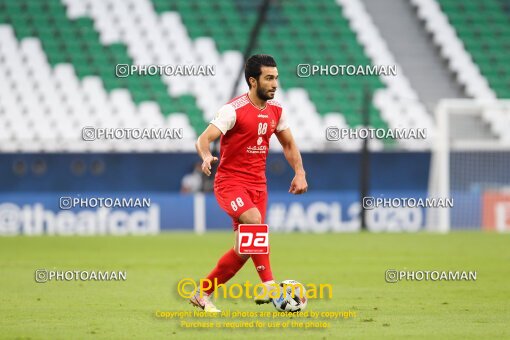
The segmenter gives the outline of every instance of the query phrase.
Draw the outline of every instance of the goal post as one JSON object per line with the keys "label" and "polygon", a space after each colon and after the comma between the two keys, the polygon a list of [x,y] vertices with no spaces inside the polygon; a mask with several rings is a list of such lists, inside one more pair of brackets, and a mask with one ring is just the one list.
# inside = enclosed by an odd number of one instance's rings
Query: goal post
{"label": "goal post", "polygon": [[432,149],[429,177],[429,197],[453,198],[453,208],[435,208],[427,210],[427,231],[446,232],[453,230],[487,230],[510,231],[510,100],[502,100],[486,103],[470,99],[447,99],[440,102],[435,112],[435,120],[437,125],[436,136]]}

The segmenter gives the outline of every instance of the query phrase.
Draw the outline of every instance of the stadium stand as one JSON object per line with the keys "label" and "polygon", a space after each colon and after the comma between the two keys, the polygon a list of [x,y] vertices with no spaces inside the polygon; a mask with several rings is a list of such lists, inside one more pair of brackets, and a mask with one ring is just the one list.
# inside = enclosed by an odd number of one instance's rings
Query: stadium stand
{"label": "stadium stand", "polygon": [[[5,141],[0,147],[3,151],[24,150],[106,151],[193,150],[193,140],[223,103],[228,99],[242,61],[243,45],[256,18],[256,9],[262,2],[221,0],[213,2],[202,1],[124,0],[24,0],[16,1],[0,0],[0,56],[4,62],[0,64],[0,74],[7,80],[1,84],[0,121],[6,123]],[[376,128],[399,127],[425,127],[433,134],[434,127],[431,118],[402,74],[397,77],[346,77],[320,76],[301,78],[296,75],[296,65],[301,64],[396,64],[394,60],[360,2],[324,0],[311,2],[300,0],[289,6],[276,6],[270,13],[254,52],[272,53],[279,62],[282,88],[277,97],[290,112],[292,126],[303,150],[323,150],[327,148],[355,150],[360,147],[360,140],[346,140],[341,143],[325,143],[324,130],[327,126],[358,127],[362,124],[361,113],[364,86],[375,92],[370,111],[371,125]],[[140,143],[123,142],[85,143],[80,139],[82,126],[111,127],[183,127],[185,139],[174,143],[151,141]],[[216,77],[131,76],[124,78],[116,77],[114,70],[115,64],[212,64],[216,66]],[[425,144],[399,140],[399,147],[415,149],[425,148]],[[370,146],[374,149],[381,149],[385,146],[377,140]],[[238,88],[238,94],[246,89],[243,81]],[[57,130],[57,139],[49,132]],[[393,141],[386,141],[386,145],[394,145]],[[216,15],[208,15],[213,9]]]}
{"label": "stadium stand", "polygon": [[488,81],[498,98],[510,98],[510,67],[507,62],[510,51],[510,45],[507,38],[510,34],[510,19],[507,13],[503,12],[503,2],[496,0],[489,0],[481,2],[471,2],[461,3],[448,0],[439,0],[439,4],[459,36],[462,40],[465,47],[479,67],[481,72]]}
{"label": "stadium stand", "polygon": [[[418,15],[426,22],[426,27],[433,35],[434,41],[439,45],[441,53],[449,62],[450,67],[455,73],[459,82],[464,85],[467,93],[474,98],[486,102],[493,102],[498,98],[508,98],[510,94],[510,69],[505,63],[510,50],[510,46],[506,38],[510,32],[508,15],[503,11],[502,2],[490,0],[491,1],[462,3],[446,0],[441,0],[437,2],[433,0],[412,0],[418,10]],[[481,118],[488,123],[491,133],[500,138],[506,139],[510,123],[506,115],[500,110],[485,109]]]}
{"label": "stadium stand", "polygon": [[486,79],[481,75],[479,67],[471,58],[469,54],[466,50],[461,40],[460,41],[455,30],[450,24],[448,18],[441,8],[436,0],[412,0],[412,3],[417,7],[418,13],[418,17],[425,22],[425,28],[431,33],[435,43],[439,46],[440,53],[449,63],[450,68],[456,75],[457,81],[465,87],[466,93],[476,99],[491,100],[496,98],[495,94],[490,88]]}
{"label": "stadium stand", "polygon": [[[380,77],[387,87],[376,90],[374,97],[374,104],[380,111],[383,118],[388,124],[392,128],[406,127],[417,128],[417,127],[426,128],[431,137],[433,137],[434,129],[434,125],[430,114],[428,113],[415,92],[411,87],[407,78],[399,67],[398,73],[398,77]],[[356,32],[358,40],[363,46],[367,54],[370,58],[373,64],[382,65],[398,65],[387,46],[367,12],[363,4],[360,0],[337,0],[337,3],[343,7],[345,16],[349,19],[352,29]],[[401,140],[401,146],[413,149],[418,149],[428,147],[425,140]]]}

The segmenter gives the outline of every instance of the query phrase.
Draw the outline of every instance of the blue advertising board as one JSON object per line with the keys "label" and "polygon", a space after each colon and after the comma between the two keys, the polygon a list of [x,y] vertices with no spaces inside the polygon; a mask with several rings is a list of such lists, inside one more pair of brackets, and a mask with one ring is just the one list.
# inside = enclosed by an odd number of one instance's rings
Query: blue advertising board
{"label": "blue advertising board", "polygon": [[[118,235],[145,235],[156,234],[161,231],[182,230],[192,231],[196,229],[195,217],[199,214],[205,222],[205,230],[231,230],[232,222],[229,216],[220,209],[213,194],[204,194],[205,204],[196,207],[196,196],[187,194],[142,193],[138,192],[80,193],[44,193],[0,194],[0,235],[101,235],[105,234]],[[361,207],[358,193],[354,191],[333,192],[329,191],[311,192],[304,195],[294,195],[281,191],[269,192],[266,220],[273,232],[355,232],[360,230],[360,219]],[[422,230],[426,224],[426,210],[421,207],[380,207],[367,210],[366,219],[368,230],[373,232],[396,231],[407,231],[412,232]],[[426,198],[426,191],[385,192],[375,193],[373,197],[399,197]],[[62,206],[62,198],[76,200],[74,206]],[[127,205],[117,206],[110,204],[122,198]],[[98,199],[110,198],[109,204],[98,205]],[[144,199],[146,204],[141,206],[131,199]]]}

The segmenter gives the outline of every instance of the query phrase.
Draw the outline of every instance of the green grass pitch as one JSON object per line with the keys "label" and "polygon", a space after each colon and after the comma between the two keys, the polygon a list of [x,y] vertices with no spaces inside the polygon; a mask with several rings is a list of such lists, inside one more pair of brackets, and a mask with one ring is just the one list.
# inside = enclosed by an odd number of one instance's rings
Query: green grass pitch
{"label": "green grass pitch", "polygon": [[[327,329],[208,329],[183,329],[179,320],[160,319],[155,316],[156,311],[197,311],[178,295],[176,289],[177,282],[184,277],[198,278],[207,273],[233,241],[233,233],[217,232],[199,236],[189,233],[169,233],[151,237],[24,237],[0,238],[0,338],[45,339],[126,339],[130,338],[267,339],[284,336],[313,339],[360,338],[510,338],[510,235],[475,232],[454,232],[446,235],[424,234],[271,234],[273,272],[277,280],[294,279],[304,283],[328,283],[333,285],[333,299],[309,301],[307,311],[356,311],[355,318],[331,320]],[[127,280],[108,282],[83,281],[35,283],[34,270],[43,268],[61,270],[127,270]],[[477,280],[473,282],[417,281],[386,283],[384,277],[386,269],[413,270],[477,270]],[[235,311],[275,311],[272,305],[258,306],[248,300],[217,299],[219,309]],[[250,260],[230,283],[259,282],[253,264]]]}

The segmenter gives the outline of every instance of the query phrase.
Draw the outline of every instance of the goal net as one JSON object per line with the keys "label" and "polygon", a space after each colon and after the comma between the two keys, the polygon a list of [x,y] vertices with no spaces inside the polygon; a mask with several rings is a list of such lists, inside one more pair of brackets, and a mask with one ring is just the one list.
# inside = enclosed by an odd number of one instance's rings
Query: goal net
{"label": "goal net", "polygon": [[437,133],[432,152],[429,185],[429,197],[444,197],[453,199],[453,208],[428,209],[427,229],[432,231],[447,232],[451,230],[485,230],[510,231],[510,100],[503,100],[492,103],[482,103],[468,99],[442,100],[436,111]]}

